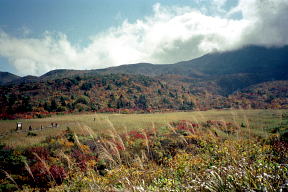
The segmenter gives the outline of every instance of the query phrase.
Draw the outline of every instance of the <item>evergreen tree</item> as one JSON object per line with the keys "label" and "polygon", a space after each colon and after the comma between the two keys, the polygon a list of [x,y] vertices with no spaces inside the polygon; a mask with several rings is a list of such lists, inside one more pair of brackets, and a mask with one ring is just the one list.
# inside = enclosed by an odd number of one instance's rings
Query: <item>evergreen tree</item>
{"label": "evergreen tree", "polygon": [[140,96],[137,102],[138,106],[143,109],[147,109],[148,107],[148,103],[147,99],[145,95],[140,95]]}
{"label": "evergreen tree", "polygon": [[51,102],[50,110],[52,111],[56,111],[58,107],[57,103],[55,99],[54,98]]}

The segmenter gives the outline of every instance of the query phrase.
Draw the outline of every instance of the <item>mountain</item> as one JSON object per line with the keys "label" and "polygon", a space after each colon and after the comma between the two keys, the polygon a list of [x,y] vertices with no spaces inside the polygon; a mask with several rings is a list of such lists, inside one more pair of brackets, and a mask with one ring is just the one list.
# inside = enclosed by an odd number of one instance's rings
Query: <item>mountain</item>
{"label": "mountain", "polygon": [[238,50],[220,53],[209,54],[193,60],[177,63],[178,67],[193,69],[209,75],[219,75],[241,73],[262,73],[266,75],[277,78],[287,78],[288,66],[288,46],[280,48],[269,48],[254,46],[250,46]]}
{"label": "mountain", "polygon": [[[217,81],[217,84],[223,87],[230,93],[240,88],[240,89],[253,84],[274,80],[284,80],[288,79],[288,46],[282,47],[276,47],[268,48],[256,46],[249,46],[238,50],[208,54],[192,60],[180,62],[175,64],[158,64],[142,63],[110,67],[105,69],[87,70],[75,70],[59,69],[51,71],[39,77],[39,80],[47,80],[58,79],[76,76],[89,76],[97,74],[138,74],[155,77],[171,75],[177,75],[183,77],[183,79],[189,78],[199,81]],[[10,81],[5,81],[4,84]]]}
{"label": "mountain", "polygon": [[232,51],[208,54],[192,60],[180,62],[175,64],[156,65],[144,63],[129,65],[125,65],[98,70],[95,71],[102,73],[129,73],[146,75],[151,76],[155,76],[173,74],[198,78],[210,76],[245,73],[251,74],[262,73],[270,77],[266,78],[287,79],[288,77],[288,46],[277,48],[278,47],[268,48],[256,46],[249,46],[244,48]]}
{"label": "mountain", "polygon": [[28,76],[21,77],[13,80],[7,83],[7,84],[11,85],[18,84],[23,84],[28,83],[35,82],[39,81],[39,77],[30,75],[26,75]]}
{"label": "mountain", "polygon": [[20,77],[11,73],[7,72],[0,72],[0,85],[3,85],[8,83],[19,78],[20,78]]}
{"label": "mountain", "polygon": [[186,110],[197,109],[201,110],[231,108],[288,108],[288,88],[288,46],[282,47],[267,48],[255,46],[250,46],[241,49],[227,52],[208,54],[193,60],[180,62],[175,64],[156,65],[148,63],[142,63],[92,70],[76,70],[60,69],[51,71],[39,77],[31,76],[19,77],[9,73],[1,73],[0,100],[0,119],[18,113],[22,114],[27,112],[38,113],[85,111],[92,111],[137,110]]}
{"label": "mountain", "polygon": [[203,81],[214,81],[222,89],[217,93],[220,94],[227,95],[235,91],[257,83],[274,80],[288,80],[288,46],[268,48],[256,46],[250,46],[237,50],[225,52],[208,54],[192,60],[180,62],[175,64],[157,65],[144,63],[131,65],[125,65],[98,70],[96,72],[105,74],[114,73],[137,74],[152,76],[180,75],[186,82],[188,76],[194,85],[199,83],[203,84]]}
{"label": "mountain", "polygon": [[56,69],[58,70],[53,70],[49,72],[48,72],[43,75],[39,77],[42,80],[47,80],[58,79],[72,77],[72,76],[85,74],[91,72],[88,70],[76,70],[60,69]]}
{"label": "mountain", "polygon": [[117,73],[128,74],[139,74],[149,76],[155,76],[168,75],[175,74],[185,76],[189,76],[196,77],[206,75],[200,73],[194,69],[190,67],[185,69],[180,65],[177,64],[179,63],[173,64],[157,64],[143,63],[139,63],[137,64],[123,65],[115,67],[111,67],[104,69],[94,70],[94,72],[104,74],[109,74],[113,73],[113,74]]}

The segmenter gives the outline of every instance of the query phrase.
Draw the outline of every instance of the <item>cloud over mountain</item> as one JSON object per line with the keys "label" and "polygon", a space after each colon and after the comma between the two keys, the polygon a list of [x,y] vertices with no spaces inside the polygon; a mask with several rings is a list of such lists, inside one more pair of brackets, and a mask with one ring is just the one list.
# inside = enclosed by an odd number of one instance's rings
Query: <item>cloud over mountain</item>
{"label": "cloud over mountain", "polygon": [[[20,38],[9,35],[4,31],[0,31],[0,56],[7,58],[10,64],[14,66],[20,75],[31,74],[38,75],[53,69],[60,68],[88,69],[99,68],[124,64],[141,62],[162,63],[173,63],[179,61],[191,59],[213,51],[223,51],[236,49],[249,44],[269,46],[280,46],[288,44],[288,0],[240,0],[238,5],[228,10],[222,9],[227,0],[215,0],[210,4],[216,11],[212,14],[208,14],[205,7],[199,10],[189,7],[175,7],[177,6],[164,7],[159,4],[155,4],[153,8],[153,15],[138,20],[132,23],[125,20],[119,27],[112,27],[106,31],[91,37],[90,42],[87,46],[83,47],[70,43],[66,35],[59,32],[58,34],[47,32],[40,38],[24,37]],[[236,15],[240,16],[235,18]]]}

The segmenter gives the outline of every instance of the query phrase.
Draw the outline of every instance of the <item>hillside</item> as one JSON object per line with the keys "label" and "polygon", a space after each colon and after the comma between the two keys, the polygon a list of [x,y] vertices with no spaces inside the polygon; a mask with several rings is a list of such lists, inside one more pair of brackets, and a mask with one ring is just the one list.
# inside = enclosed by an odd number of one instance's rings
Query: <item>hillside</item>
{"label": "hillside", "polygon": [[20,77],[11,73],[7,72],[0,72],[0,85],[3,85],[7,83],[17,79],[20,78]]}
{"label": "hillside", "polygon": [[60,69],[56,69],[58,70],[53,70],[46,73],[39,77],[39,79],[43,80],[47,80],[58,79],[72,77],[76,75],[80,75],[85,74],[91,72],[88,70],[76,70]]}
{"label": "hillside", "polygon": [[288,47],[278,48],[267,48],[251,46],[239,50],[221,53],[209,54],[193,60],[167,65],[156,65],[144,63],[94,70],[71,70],[61,69],[51,71],[39,77],[33,76],[27,76],[20,78],[10,73],[1,73],[2,84],[7,84],[0,87],[0,102],[1,106],[0,113],[4,116],[30,112],[39,113],[62,112],[91,111],[113,111],[120,110],[137,111],[142,110],[147,111],[154,110],[200,110],[230,108],[287,108],[288,52]]}
{"label": "hillside", "polygon": [[8,78],[5,80],[1,80],[1,84],[14,84],[26,82],[32,82],[65,78],[80,76],[85,77],[100,74],[137,74],[164,79],[168,79],[171,75],[175,75],[179,77],[178,81],[187,83],[187,77],[191,83],[192,86],[198,83],[202,84],[206,82],[214,82],[220,88],[215,93],[226,96],[236,91],[251,85],[273,80],[288,80],[288,46],[277,48],[269,48],[254,46],[250,46],[241,49],[227,52],[208,54],[198,58],[189,61],[185,61],[174,64],[166,64],[158,65],[146,63],[142,63],[127,65],[123,65],[116,67],[112,67],[104,69],[88,70],[74,70],[60,69],[51,71],[37,78],[36,77],[30,78],[25,77],[16,79],[17,78]]}
{"label": "hillside", "polygon": [[252,108],[288,108],[288,81],[269,81],[271,82],[267,82],[250,86],[242,90],[231,95],[231,98],[235,99],[243,103],[247,103],[249,106],[250,104]]}
{"label": "hillside", "polygon": [[184,87],[178,86],[168,86],[165,82],[144,76],[138,75],[131,75],[111,74],[109,75],[99,75],[87,77],[81,77],[67,78],[52,80],[12,85],[5,87],[0,87],[0,102],[2,107],[0,113],[5,114],[10,114],[30,112],[50,112],[95,111],[114,111],[118,109],[137,110],[160,110],[164,109],[183,110],[190,110],[196,108],[193,101],[194,97]]}
{"label": "hillside", "polygon": [[193,60],[179,63],[176,65],[186,68],[192,68],[203,73],[211,75],[220,75],[240,73],[260,73],[269,76],[266,78],[276,78],[278,79],[283,78],[287,78],[288,64],[288,46],[280,48],[267,48],[255,46],[250,46],[238,50],[220,53],[209,54]]}
{"label": "hillside", "polygon": [[222,88],[217,94],[226,95],[231,94],[236,90],[241,89],[254,84],[274,80],[288,80],[288,46],[280,48],[267,48],[255,46],[250,46],[238,50],[220,53],[207,54],[199,58],[174,64],[166,65],[156,65],[141,63],[143,64],[126,65],[99,70],[95,71],[106,74],[113,73],[138,74],[153,76],[179,75],[184,77],[188,77],[197,80],[197,82],[209,82],[213,81]]}
{"label": "hillside", "polygon": [[163,111],[167,110],[171,111],[180,110],[204,110],[211,109],[242,108],[246,109],[253,108],[257,109],[270,108],[280,109],[288,107],[287,93],[288,81],[274,81],[251,86],[229,95],[227,97],[215,94],[220,88],[213,82],[197,82],[194,87],[188,83],[182,83],[172,79],[176,76],[170,76],[171,83],[167,80],[161,80],[150,77],[139,75],[112,74],[108,75],[96,75],[88,77],[77,77],[26,83],[0,87],[0,102],[2,106],[0,110],[1,118],[36,117],[40,117],[47,114],[57,112],[65,113],[90,111],[105,112],[122,112],[127,113],[136,112]]}

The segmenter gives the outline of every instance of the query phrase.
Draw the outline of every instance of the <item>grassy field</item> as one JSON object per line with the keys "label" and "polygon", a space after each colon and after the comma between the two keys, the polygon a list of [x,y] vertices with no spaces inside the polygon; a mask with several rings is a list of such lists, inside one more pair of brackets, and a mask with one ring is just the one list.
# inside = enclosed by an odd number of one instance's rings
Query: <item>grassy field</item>
{"label": "grassy field", "polygon": [[[70,127],[77,135],[88,135],[92,129],[94,134],[100,134],[112,128],[120,132],[135,129],[145,129],[153,127],[161,128],[167,126],[169,122],[180,120],[189,120],[195,122],[204,122],[208,120],[222,120],[234,123],[240,126],[244,124],[246,129],[242,131],[248,131],[252,134],[257,134],[263,136],[268,133],[262,130],[273,128],[282,121],[282,114],[288,111],[286,110],[225,110],[221,111],[211,110],[209,111],[181,112],[146,114],[105,114],[101,113],[87,114],[82,114],[60,115],[47,118],[23,120],[4,120],[0,121],[0,141],[11,146],[28,146],[42,141],[48,136],[54,136],[60,133]],[[15,130],[17,121],[22,121],[24,132],[16,132]],[[27,136],[28,128],[30,125],[37,135],[38,136]],[[54,122],[58,123],[58,128],[51,128],[51,123]],[[40,131],[34,129],[39,129],[41,125],[46,128]]]}
{"label": "grassy field", "polygon": [[[0,191],[20,191],[24,192],[41,191],[84,191],[180,191],[209,191],[213,192],[222,191],[288,191],[288,185],[288,115],[287,110],[226,110],[224,111],[206,111],[145,114],[74,114],[40,119],[22,120],[24,127],[22,131],[15,132],[16,121],[1,121],[0,170]],[[60,127],[52,128],[50,123],[57,123]],[[41,126],[46,127],[42,130],[35,130]],[[27,131],[29,126],[33,128],[32,132]]]}

